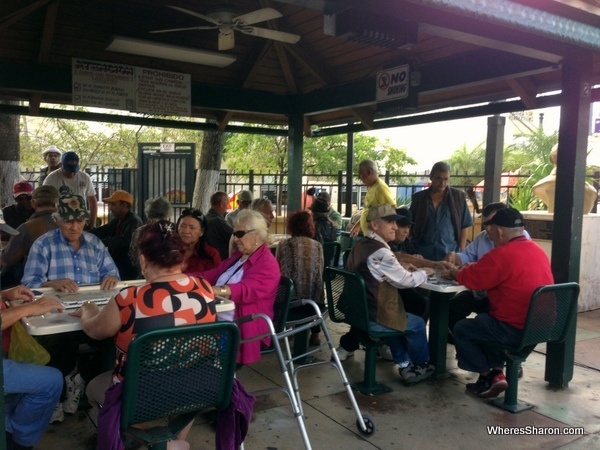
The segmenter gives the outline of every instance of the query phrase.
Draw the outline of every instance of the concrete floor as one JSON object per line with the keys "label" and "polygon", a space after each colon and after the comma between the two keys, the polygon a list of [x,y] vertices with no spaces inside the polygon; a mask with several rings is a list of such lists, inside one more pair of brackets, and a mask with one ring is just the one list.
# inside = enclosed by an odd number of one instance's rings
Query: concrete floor
{"label": "concrete floor", "polygon": [[[313,449],[428,449],[432,448],[503,449],[516,446],[520,449],[600,449],[600,310],[578,314],[578,322],[574,377],[567,389],[559,390],[550,389],[544,379],[545,348],[540,345],[524,365],[524,375],[519,384],[519,399],[535,404],[534,409],[518,414],[508,413],[466,393],[464,385],[474,379],[474,375],[458,369],[454,357],[454,348],[449,345],[447,365],[453,377],[445,380],[428,381],[412,387],[406,387],[399,382],[390,362],[378,361],[377,379],[393,387],[393,392],[373,397],[355,394],[361,411],[370,415],[376,423],[376,432],[368,438],[360,437],[355,424],[356,418],[340,379],[334,368],[326,366],[300,372],[300,386],[308,433]],[[294,450],[302,448],[302,440],[287,398],[281,393],[258,397],[245,446],[249,450]],[[60,424],[49,426],[37,448],[51,450],[94,449],[96,430],[85,412],[80,411]],[[238,376],[249,391],[284,384],[274,355],[266,355],[262,361],[239,371]],[[583,427],[584,435],[489,435],[489,426],[514,427],[560,427]],[[192,449],[214,449],[214,433],[211,426],[197,419],[188,439]],[[361,380],[363,372],[364,352],[358,351],[343,364],[350,382]],[[335,342],[346,328],[338,324],[328,324]],[[329,353],[323,350],[317,354],[318,359],[328,360]]]}

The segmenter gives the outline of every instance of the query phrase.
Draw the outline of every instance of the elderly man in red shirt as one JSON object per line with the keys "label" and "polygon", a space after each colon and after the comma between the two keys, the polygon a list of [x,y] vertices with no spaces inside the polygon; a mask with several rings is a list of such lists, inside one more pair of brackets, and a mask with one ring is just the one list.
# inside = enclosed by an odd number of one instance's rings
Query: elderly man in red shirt
{"label": "elderly man in red shirt", "polygon": [[535,290],[542,285],[553,284],[553,277],[548,258],[542,249],[524,235],[524,223],[522,215],[514,207],[500,210],[489,220],[483,223],[488,227],[488,234],[494,243],[495,247],[474,264],[451,270],[447,274],[471,290],[487,290],[490,304],[489,312],[478,314],[475,318],[459,320],[454,328],[454,337],[458,360],[458,365],[461,369],[480,373],[477,383],[468,383],[466,389],[479,397],[488,398],[496,397],[509,386],[503,373],[503,361],[493,352],[485,349],[478,341],[483,340],[497,341],[508,345],[517,343],[521,337],[532,295]]}

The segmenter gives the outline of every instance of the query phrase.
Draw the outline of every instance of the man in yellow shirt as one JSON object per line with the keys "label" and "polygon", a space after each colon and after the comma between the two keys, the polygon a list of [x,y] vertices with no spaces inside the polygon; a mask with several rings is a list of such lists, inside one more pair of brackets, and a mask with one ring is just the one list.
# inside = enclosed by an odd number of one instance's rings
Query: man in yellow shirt
{"label": "man in yellow shirt", "polygon": [[350,236],[356,236],[362,230],[363,235],[366,235],[368,231],[367,216],[370,207],[382,204],[389,204],[396,208],[396,202],[387,184],[379,179],[377,166],[373,160],[364,160],[359,164],[358,175],[359,179],[368,187],[363,204],[362,214],[359,222],[351,230]]}

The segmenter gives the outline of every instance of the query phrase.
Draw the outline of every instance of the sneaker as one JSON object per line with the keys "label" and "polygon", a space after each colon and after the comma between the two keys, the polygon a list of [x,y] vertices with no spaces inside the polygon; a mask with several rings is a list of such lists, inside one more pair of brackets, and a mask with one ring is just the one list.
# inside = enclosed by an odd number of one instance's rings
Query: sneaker
{"label": "sneaker", "polygon": [[348,358],[353,356],[354,354],[354,352],[350,352],[345,350],[343,347],[340,346],[335,349],[335,350],[337,354],[340,361],[344,361]]}
{"label": "sneaker", "polygon": [[425,380],[433,375],[435,368],[432,364],[426,363],[421,364],[417,364],[413,365],[412,371],[414,372],[414,377],[411,377],[408,382],[410,384],[415,384]]}
{"label": "sneaker", "polygon": [[408,366],[404,367],[401,366],[397,364],[394,365],[394,370],[398,373],[400,377],[405,383],[412,384],[411,381],[416,375],[415,371],[414,370],[414,366],[411,362]]}
{"label": "sneaker", "polygon": [[77,373],[73,375],[66,375],[65,380],[67,390],[65,402],[64,400],[63,404],[63,408],[65,413],[72,414],[76,413],[78,409],[80,400],[85,387],[85,383]]}
{"label": "sneaker", "polygon": [[508,384],[504,375],[502,372],[493,372],[487,376],[480,376],[476,383],[470,383],[466,385],[467,390],[482,398],[494,398],[507,389]]}
{"label": "sneaker", "polygon": [[378,353],[381,358],[387,361],[394,361],[391,351],[390,347],[386,345],[383,345],[385,346],[378,347]]}
{"label": "sneaker", "polygon": [[63,422],[65,417],[64,416],[63,406],[61,402],[58,402],[56,406],[52,415],[49,422],[50,424],[61,423]]}

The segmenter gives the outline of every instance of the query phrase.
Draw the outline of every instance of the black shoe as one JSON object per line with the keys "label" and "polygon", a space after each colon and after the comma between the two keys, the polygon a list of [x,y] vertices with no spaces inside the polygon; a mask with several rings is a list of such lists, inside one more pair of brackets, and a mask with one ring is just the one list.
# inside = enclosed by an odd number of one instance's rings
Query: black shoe
{"label": "black shoe", "polygon": [[480,375],[476,383],[470,383],[466,384],[466,390],[476,395],[489,389],[489,381],[488,377],[487,377]]}
{"label": "black shoe", "polygon": [[476,383],[470,383],[466,385],[466,389],[477,396],[483,398],[494,398],[507,389],[508,384],[504,375],[501,371],[492,371],[488,376],[480,376]]}

